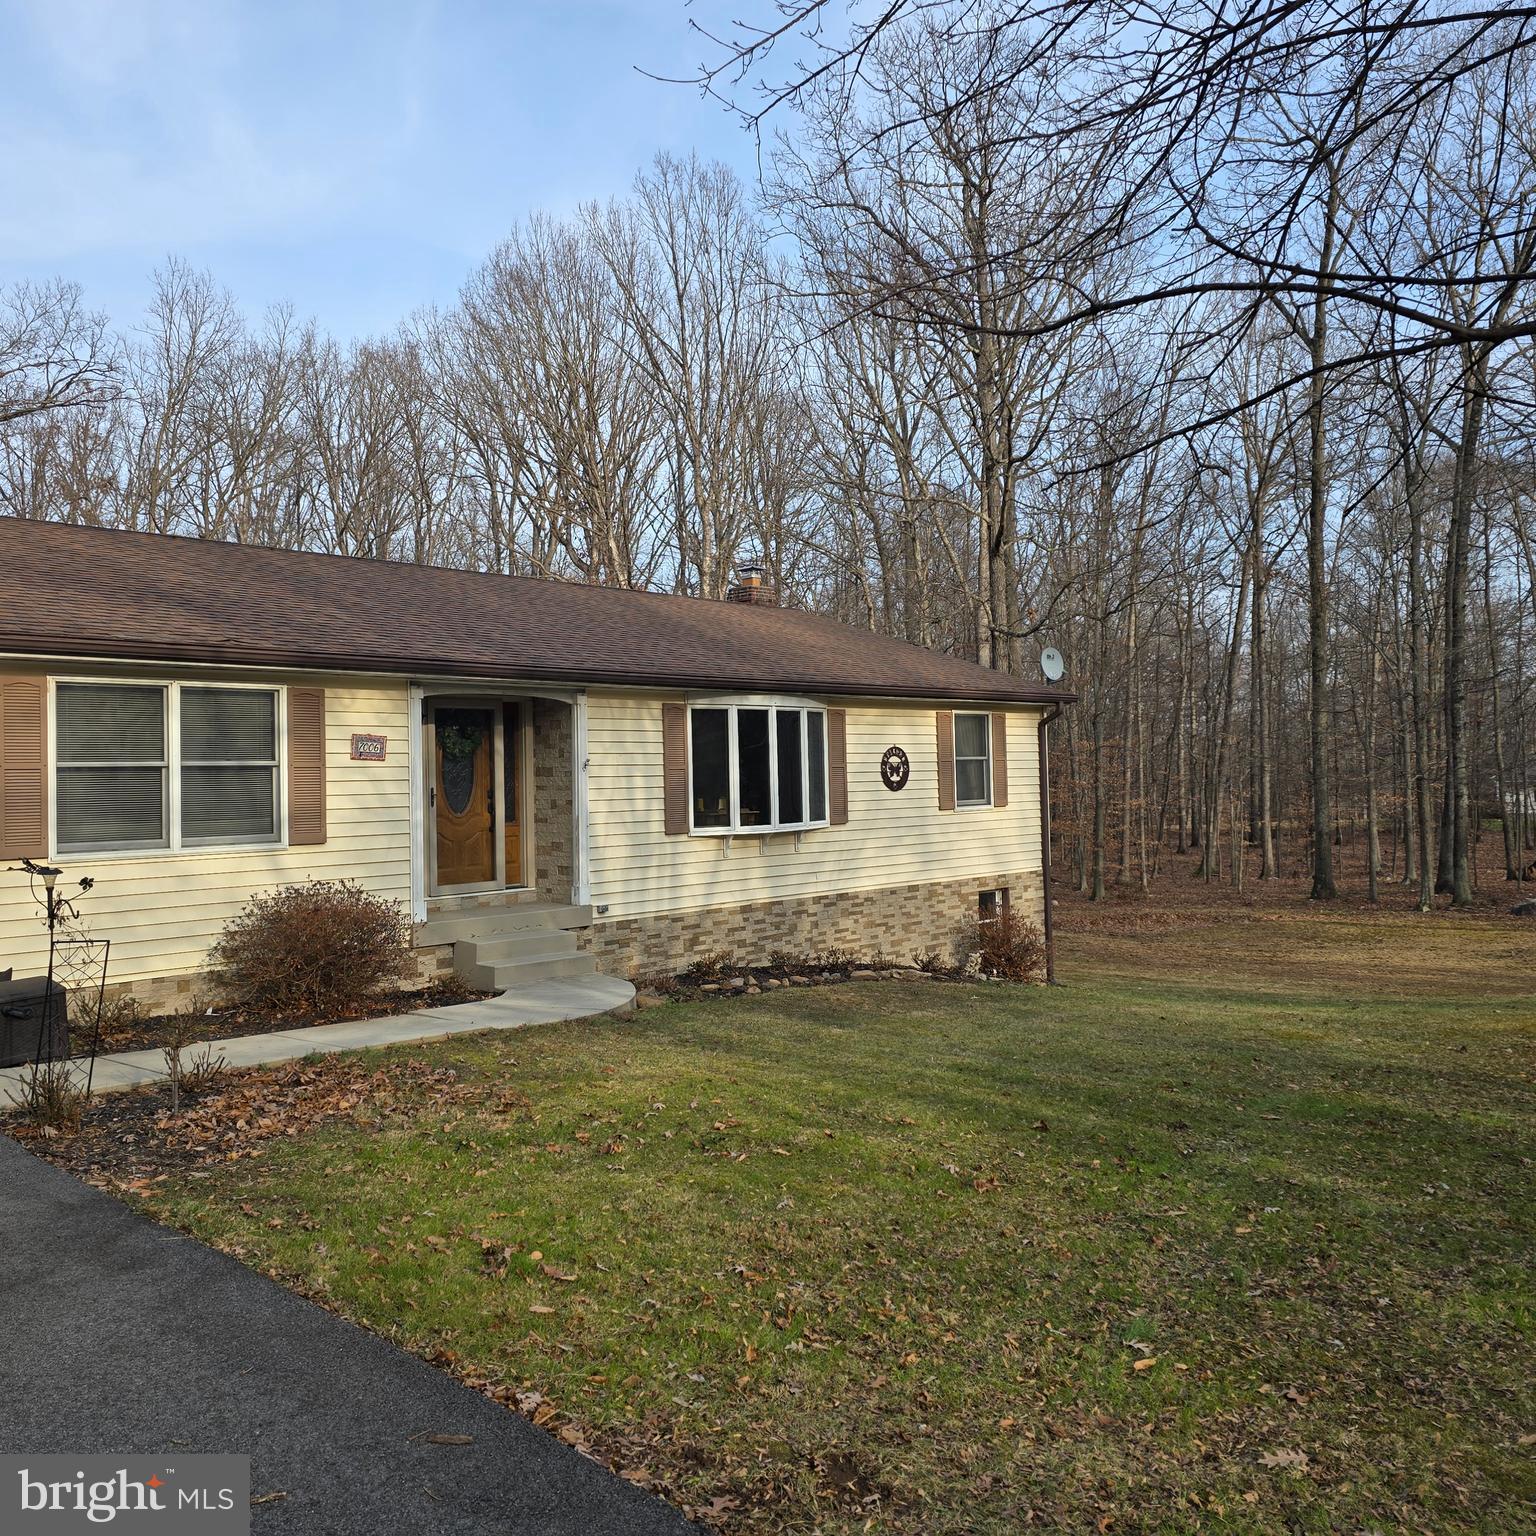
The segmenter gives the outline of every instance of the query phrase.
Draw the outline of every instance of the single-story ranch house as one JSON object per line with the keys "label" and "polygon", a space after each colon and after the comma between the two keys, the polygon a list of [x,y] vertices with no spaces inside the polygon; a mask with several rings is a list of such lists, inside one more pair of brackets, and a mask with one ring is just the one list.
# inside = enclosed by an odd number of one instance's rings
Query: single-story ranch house
{"label": "single-story ranch house", "polygon": [[[313,878],[350,879],[409,908],[425,976],[453,967],[486,988],[599,970],[624,976],[678,970],[703,952],[730,951],[748,961],[835,948],[909,961],[915,950],[949,949],[965,916],[1001,906],[1043,917],[1039,723],[1071,695],[775,603],[751,578],[724,602],[0,517],[0,865],[28,856],[95,880],[86,915],[94,933],[112,939],[111,980],[159,1008],[190,992],[222,925],[256,892]],[[0,968],[41,972],[47,942],[25,877],[0,874]]]}

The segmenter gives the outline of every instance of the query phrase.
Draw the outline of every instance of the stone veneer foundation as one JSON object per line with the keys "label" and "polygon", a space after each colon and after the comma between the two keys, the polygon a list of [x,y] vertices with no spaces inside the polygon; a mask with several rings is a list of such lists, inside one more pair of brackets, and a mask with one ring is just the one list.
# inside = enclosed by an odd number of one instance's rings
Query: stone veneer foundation
{"label": "stone veneer foundation", "polygon": [[[911,884],[652,915],[633,919],[601,920],[574,933],[580,947],[592,953],[601,973],[630,978],[678,973],[705,954],[728,952],[744,963],[764,963],[775,950],[808,956],[831,949],[844,949],[865,960],[881,954],[902,965],[933,950],[950,960],[965,924],[977,915],[979,891],[1007,888],[1012,911],[1039,925],[1043,915],[1039,872],[992,874],[942,882]],[[108,985],[107,1000],[131,994],[148,1013],[186,1011],[209,990],[206,975],[194,973]],[[417,985],[424,985],[453,972],[452,944],[416,948]],[[501,892],[483,897],[484,906],[512,905]],[[472,898],[456,898],[456,908],[478,905]]]}
{"label": "stone veneer foundation", "polygon": [[[181,1012],[213,1002],[213,989],[208,972],[196,971],[167,977],[145,978],[107,984],[103,996],[104,1004],[111,1004],[132,997],[146,1014],[153,1016]],[[406,978],[403,984],[406,989],[425,987],[453,973],[453,945],[442,944],[414,948],[412,952],[417,968],[415,976]]]}
{"label": "stone veneer foundation", "polygon": [[1035,873],[1001,873],[935,883],[911,884],[596,922],[578,933],[579,942],[593,953],[600,971],[619,976],[674,975],[705,954],[727,952],[746,963],[764,963],[775,949],[806,956],[838,947],[865,959],[881,953],[904,965],[916,954],[936,951],[951,959],[964,924],[977,916],[979,891],[1007,887],[1013,912],[1037,924],[1043,920],[1040,875]]}

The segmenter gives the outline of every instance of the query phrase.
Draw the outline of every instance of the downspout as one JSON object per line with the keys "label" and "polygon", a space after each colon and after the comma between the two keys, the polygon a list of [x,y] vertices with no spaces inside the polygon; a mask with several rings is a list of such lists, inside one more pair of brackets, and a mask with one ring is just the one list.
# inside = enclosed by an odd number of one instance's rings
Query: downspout
{"label": "downspout", "polygon": [[1056,985],[1052,910],[1051,831],[1048,743],[1048,727],[1064,713],[1064,706],[1058,702],[1042,714],[1038,725],[1042,883],[1043,893],[1043,929],[1047,985]]}

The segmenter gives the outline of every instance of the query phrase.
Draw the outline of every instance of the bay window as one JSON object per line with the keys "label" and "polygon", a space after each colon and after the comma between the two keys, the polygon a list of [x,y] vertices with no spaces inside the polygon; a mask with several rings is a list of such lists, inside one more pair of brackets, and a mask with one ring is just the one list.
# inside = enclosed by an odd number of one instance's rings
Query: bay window
{"label": "bay window", "polygon": [[58,852],[172,850],[194,847],[275,843],[281,840],[280,699],[277,689],[212,685],[60,682],[55,687],[55,842]]}
{"label": "bay window", "polygon": [[825,712],[818,707],[754,702],[737,704],[697,705],[689,709],[691,827],[695,833],[756,833],[827,825],[827,777]]}

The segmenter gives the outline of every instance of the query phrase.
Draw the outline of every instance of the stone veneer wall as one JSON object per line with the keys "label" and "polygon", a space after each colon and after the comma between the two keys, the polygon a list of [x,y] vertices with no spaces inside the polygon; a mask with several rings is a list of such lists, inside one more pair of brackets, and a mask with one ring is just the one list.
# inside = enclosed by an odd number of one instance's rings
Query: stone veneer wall
{"label": "stone veneer wall", "polygon": [[563,904],[570,903],[574,877],[572,707],[560,701],[537,698],[532,701],[533,713],[534,887],[540,899]]}
{"label": "stone veneer wall", "polygon": [[866,959],[879,952],[905,965],[917,954],[933,950],[951,958],[964,923],[978,913],[978,891],[1007,887],[1013,912],[1039,924],[1043,914],[1039,871],[1027,873],[998,873],[958,880],[853,891],[598,922],[577,935],[580,943],[594,954],[600,971],[621,976],[676,974],[703,954],[727,951],[745,963],[763,963],[775,949],[805,955],[840,947]]}
{"label": "stone veneer wall", "polygon": [[[199,971],[167,977],[146,978],[116,983],[108,982],[104,990],[104,1002],[108,1004],[129,997],[135,999],[146,1013],[156,1015],[184,1012],[200,1002],[213,999],[213,987],[208,973]],[[453,973],[453,945],[444,944],[414,948],[412,952],[416,965],[416,975],[405,979],[403,986],[408,989],[426,986]]]}

